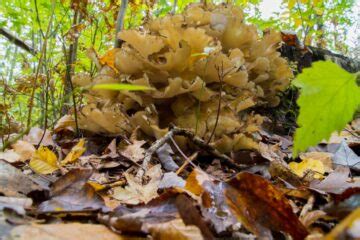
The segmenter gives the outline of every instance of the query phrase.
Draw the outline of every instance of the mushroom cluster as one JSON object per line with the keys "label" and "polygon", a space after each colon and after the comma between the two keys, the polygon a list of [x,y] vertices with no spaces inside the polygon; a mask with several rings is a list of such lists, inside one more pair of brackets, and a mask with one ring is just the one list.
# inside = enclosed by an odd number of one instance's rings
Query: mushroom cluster
{"label": "mushroom cluster", "polygon": [[74,83],[80,85],[108,83],[128,83],[148,86],[154,89],[150,91],[129,91],[93,90],[89,92],[87,105],[83,106],[79,114],[79,123],[81,128],[99,133],[121,134],[130,133],[137,127],[147,136],[159,138],[165,134],[171,123],[183,128],[192,129],[198,136],[206,140],[223,152],[242,149],[254,149],[258,147],[256,136],[264,117],[253,113],[253,108],[262,105],[275,106],[280,102],[277,94],[288,86],[292,73],[286,60],[282,58],[277,50],[281,42],[280,33],[268,31],[260,36],[256,26],[244,23],[244,15],[240,8],[232,5],[192,4],[187,7],[183,13],[150,20],[137,29],[124,30],[117,35],[123,42],[122,46],[109,51],[106,57],[112,57],[112,61],[105,61],[98,74],[93,78],[82,75],[74,78]]}

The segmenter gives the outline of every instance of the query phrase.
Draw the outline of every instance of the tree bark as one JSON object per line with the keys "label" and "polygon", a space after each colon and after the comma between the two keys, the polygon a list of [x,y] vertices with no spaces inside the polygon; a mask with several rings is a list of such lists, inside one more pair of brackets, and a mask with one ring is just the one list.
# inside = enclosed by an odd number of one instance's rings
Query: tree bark
{"label": "tree bark", "polygon": [[330,60],[336,63],[340,66],[346,70],[351,73],[360,72],[360,61],[350,58],[340,54],[334,53],[328,50],[316,47],[309,46],[307,47],[308,51],[294,46],[290,46],[285,44],[281,47],[280,51],[283,57],[287,58],[291,61],[296,61],[298,64],[298,71],[301,72],[303,68],[310,67],[312,62],[319,61]]}

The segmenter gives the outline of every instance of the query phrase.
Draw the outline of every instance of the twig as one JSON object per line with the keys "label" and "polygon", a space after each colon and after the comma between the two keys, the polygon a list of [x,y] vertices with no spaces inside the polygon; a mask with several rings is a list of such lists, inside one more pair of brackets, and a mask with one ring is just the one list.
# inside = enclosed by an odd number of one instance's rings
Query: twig
{"label": "twig", "polygon": [[171,14],[175,14],[176,12],[176,11],[178,0],[174,0],[173,7],[171,13]]}
{"label": "twig", "polygon": [[185,161],[176,172],[177,176],[178,175],[190,164],[197,158],[198,154],[198,152],[193,153],[190,157],[189,157],[185,159]]}
{"label": "twig", "polygon": [[217,112],[216,119],[214,126],[214,127],[208,140],[207,139],[207,144],[209,144],[211,140],[215,133],[216,128],[218,124],[221,108],[222,94],[223,84],[222,84],[224,77],[224,70],[223,61],[222,63],[221,70],[217,65],[216,67],[220,84],[219,97]]}
{"label": "twig", "polygon": [[154,142],[151,146],[145,153],[145,155],[143,161],[142,166],[137,173],[136,178],[139,180],[141,180],[144,175],[146,170],[148,169],[148,165],[151,160],[153,154],[163,145],[174,135],[174,130],[171,130],[167,133],[161,138]]}
{"label": "twig", "polygon": [[32,113],[34,101],[35,94],[36,88],[36,82],[38,78],[43,61],[44,57],[46,53],[47,44],[50,33],[50,31],[54,16],[54,2],[53,0],[53,5],[52,14],[50,18],[46,33],[44,40],[43,47],[42,47],[38,63],[35,76],[35,83],[33,88],[31,94],[29,102],[29,109],[27,121],[27,128],[30,128],[32,117]]}
{"label": "twig", "polygon": [[142,181],[141,180],[148,168],[149,163],[151,160],[152,156],[158,149],[175,135],[185,136],[201,149],[213,155],[228,166],[237,170],[240,170],[248,166],[234,163],[234,161],[227,155],[223,154],[213,147],[208,144],[202,139],[197,136],[191,131],[183,128],[174,127],[161,138],[154,142],[151,146],[146,152],[143,160],[142,167],[138,171],[136,177],[138,181]]}
{"label": "twig", "polygon": [[122,40],[118,39],[118,34],[123,28],[124,24],[124,20],[128,3],[128,0],[121,0],[121,6],[117,16],[116,25],[116,29],[115,38],[114,47],[117,48],[121,47]]}
{"label": "twig", "polygon": [[11,33],[5,29],[4,28],[0,28],[0,35],[3,35],[5,37],[12,43],[26,51],[33,55],[36,55],[37,53],[37,51],[20,39],[16,36]]}

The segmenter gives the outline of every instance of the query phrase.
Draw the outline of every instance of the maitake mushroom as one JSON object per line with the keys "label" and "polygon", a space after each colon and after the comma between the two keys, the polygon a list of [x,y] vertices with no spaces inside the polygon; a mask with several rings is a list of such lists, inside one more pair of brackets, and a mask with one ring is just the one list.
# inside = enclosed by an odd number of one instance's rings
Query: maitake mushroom
{"label": "maitake mushroom", "polygon": [[90,92],[88,104],[82,108],[79,118],[80,127],[94,132],[118,134],[129,132],[138,127],[147,135],[158,138],[164,135],[168,130],[169,124],[173,123],[180,127],[192,129],[201,138],[208,140],[214,131],[211,144],[224,152],[242,149],[254,149],[258,147],[256,134],[263,121],[263,116],[252,113],[251,108],[262,105],[276,106],[279,102],[277,94],[288,86],[292,73],[286,61],[277,50],[281,41],[280,34],[270,30],[261,38],[255,25],[245,24],[242,9],[232,5],[191,4],[183,13],[150,20],[140,28],[120,32],[118,37],[125,42],[120,48],[110,50],[107,56],[113,56],[112,64],[104,64],[99,73],[92,79],[83,75],[73,81],[79,84],[86,83],[96,84],[103,83],[127,83],[150,86],[156,90],[141,92],[94,90]]}

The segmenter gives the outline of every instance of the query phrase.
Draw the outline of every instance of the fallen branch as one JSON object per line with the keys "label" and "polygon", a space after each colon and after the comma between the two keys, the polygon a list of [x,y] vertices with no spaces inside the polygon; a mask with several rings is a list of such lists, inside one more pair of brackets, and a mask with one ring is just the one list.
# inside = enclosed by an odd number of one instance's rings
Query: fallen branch
{"label": "fallen branch", "polygon": [[161,138],[154,142],[151,146],[145,153],[144,160],[143,158],[142,168],[139,169],[137,173],[136,178],[140,181],[144,175],[147,170],[153,154],[164,144],[174,136],[177,135],[186,137],[201,149],[216,157],[225,164],[232,168],[237,169],[235,170],[240,170],[248,166],[242,165],[234,163],[234,161],[227,155],[220,152],[215,148],[208,144],[202,139],[197,136],[191,131],[183,128],[173,127],[170,131]]}
{"label": "fallen branch", "polygon": [[20,39],[16,36],[11,33],[7,30],[3,28],[0,28],[0,34],[7,38],[9,41],[19,47],[33,55],[36,55],[37,51]]}

